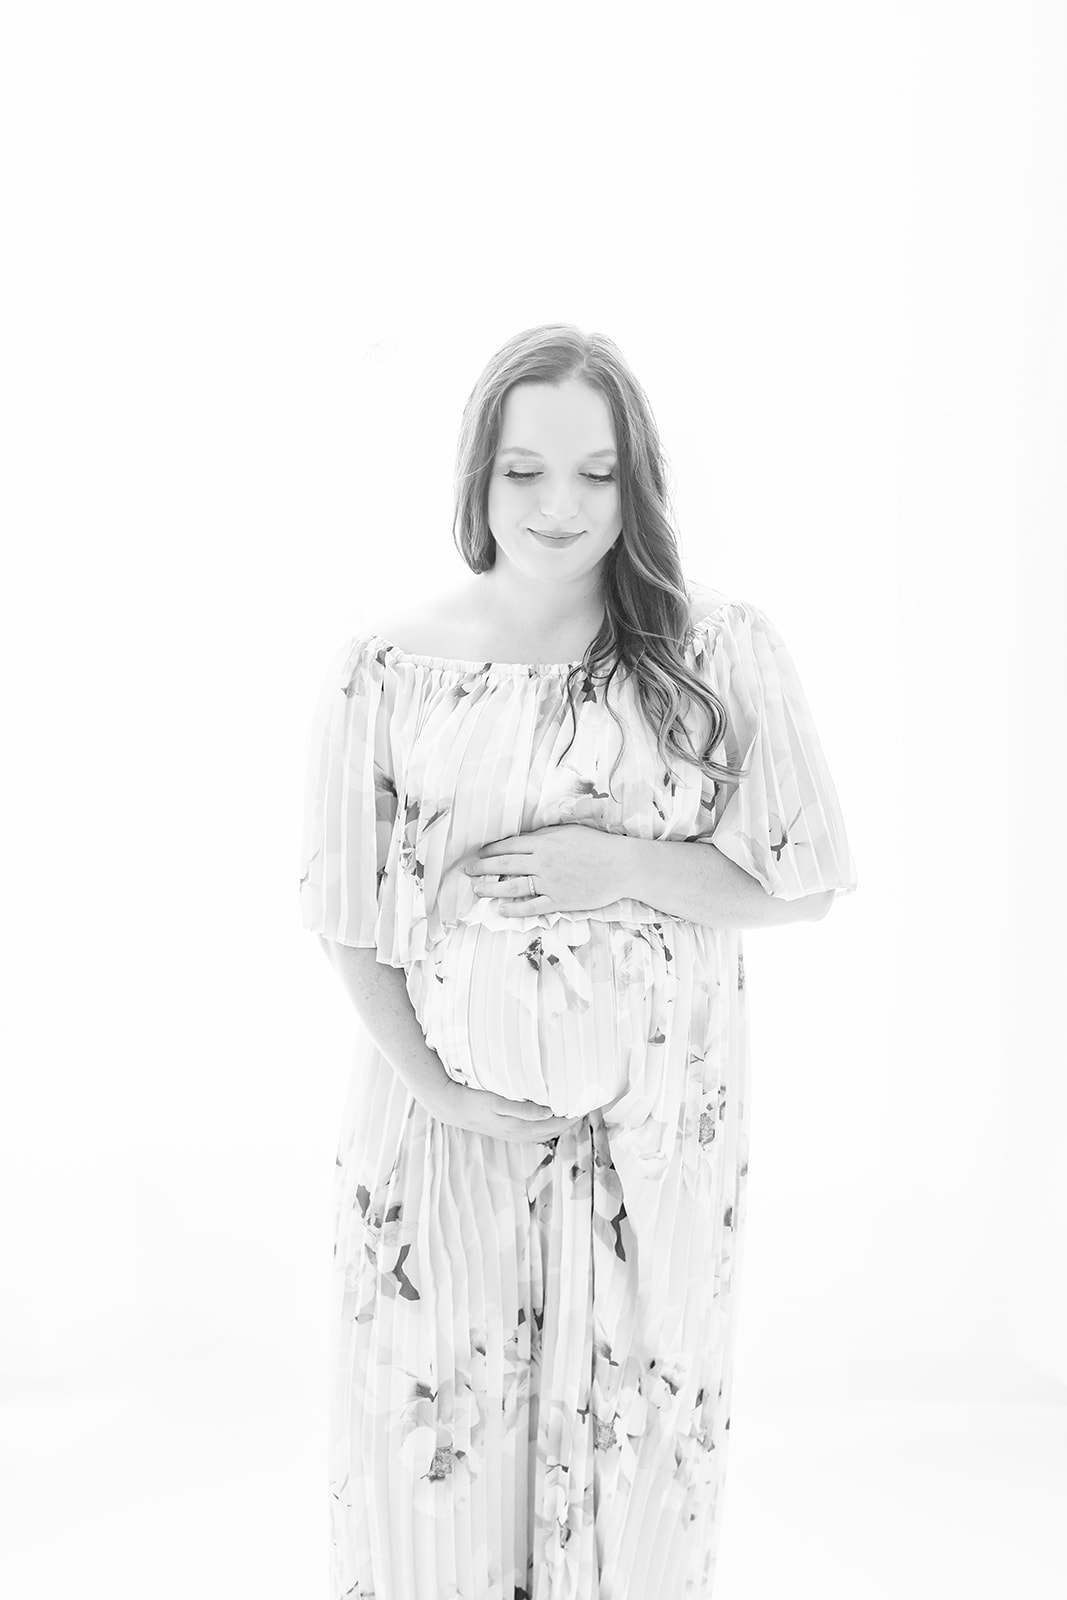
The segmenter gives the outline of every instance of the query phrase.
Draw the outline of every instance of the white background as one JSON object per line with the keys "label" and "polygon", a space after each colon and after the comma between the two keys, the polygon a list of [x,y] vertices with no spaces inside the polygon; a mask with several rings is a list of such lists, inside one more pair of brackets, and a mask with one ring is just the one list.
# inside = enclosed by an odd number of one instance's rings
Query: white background
{"label": "white background", "polygon": [[1060,1518],[1067,1481],[1067,1097],[1062,1026],[1065,534],[1067,406],[1067,11],[1048,0],[732,6],[195,4],[18,7],[0,38],[4,295],[2,302],[6,923],[0,1371],[8,1592],[208,1599],[326,1594],[326,1328],[334,1142],[358,1020],[298,915],[296,886],[306,729],[325,666],[346,638],[463,571],[452,541],[452,467],[461,407],[485,360],[520,328],[563,320],[613,337],[649,395],[670,460],[677,526],[687,575],[763,607],[791,646],[838,785],[861,882],[824,922],[746,934],[754,1061],[749,1203],[726,1520],[716,1600],[1064,1593],[1067,1561]]}

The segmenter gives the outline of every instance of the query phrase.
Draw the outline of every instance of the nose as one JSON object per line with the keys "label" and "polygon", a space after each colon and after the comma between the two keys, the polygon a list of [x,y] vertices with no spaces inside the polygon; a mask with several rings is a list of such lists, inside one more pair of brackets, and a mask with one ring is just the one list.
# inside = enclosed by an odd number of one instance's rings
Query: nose
{"label": "nose", "polygon": [[578,497],[573,494],[568,495],[564,486],[560,486],[555,492],[545,494],[541,499],[539,507],[541,516],[547,523],[566,525],[573,516],[578,504]]}

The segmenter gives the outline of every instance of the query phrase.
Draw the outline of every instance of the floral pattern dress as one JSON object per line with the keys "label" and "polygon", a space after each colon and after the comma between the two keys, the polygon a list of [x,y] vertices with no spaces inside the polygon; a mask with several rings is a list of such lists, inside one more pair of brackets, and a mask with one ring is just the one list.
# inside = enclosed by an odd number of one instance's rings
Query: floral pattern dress
{"label": "floral pattern dress", "polygon": [[720,1533],[748,1164],[746,991],[741,938],[627,898],[594,910],[504,917],[494,899],[476,896],[464,868],[486,842],[564,822],[647,838],[711,843],[781,899],[856,888],[856,872],[834,786],[796,669],[773,623],[753,604],[716,596],[713,610],[691,626],[685,658],[724,702],[729,726],[714,755],[748,767],[739,786],[719,785],[679,759],[665,772],[630,679],[618,673],[606,693],[599,680],[578,682],[574,741],[563,664],[488,663],[414,654],[371,632],[352,638],[332,662],[311,724],[299,894],[303,927],[344,945],[376,947],[377,960],[401,969],[427,1041],[456,1080],[581,1119],[555,1139],[524,1145],[469,1132],[430,1117],[367,1036],[356,1050],[337,1154],[330,1467],[333,1597],[342,1600],[708,1600]]}

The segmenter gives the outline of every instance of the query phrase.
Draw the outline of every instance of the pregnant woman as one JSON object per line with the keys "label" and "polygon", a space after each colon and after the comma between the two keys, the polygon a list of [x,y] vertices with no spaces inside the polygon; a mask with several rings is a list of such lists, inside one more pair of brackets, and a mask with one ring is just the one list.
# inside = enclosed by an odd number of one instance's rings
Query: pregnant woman
{"label": "pregnant woman", "polygon": [[351,638],[330,667],[311,729],[300,887],[303,927],[319,935],[368,1035],[354,1062],[338,1152],[331,1459],[332,1583],[335,1600],[708,1600],[719,1540],[748,1167],[746,998],[741,929],[817,919],[857,881],[837,796],[796,671],[775,627],[756,605],[686,583],[667,509],[664,465],[648,400],[611,340],[553,324],[518,334],[488,363],[465,408],[458,455],[456,537],[469,573],[452,593]]}

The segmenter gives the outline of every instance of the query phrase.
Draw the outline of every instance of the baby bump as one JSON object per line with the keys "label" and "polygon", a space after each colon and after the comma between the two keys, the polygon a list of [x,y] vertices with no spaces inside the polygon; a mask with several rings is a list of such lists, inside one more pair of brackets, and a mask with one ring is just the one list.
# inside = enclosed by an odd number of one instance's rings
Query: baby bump
{"label": "baby bump", "polygon": [[661,938],[650,925],[623,924],[576,917],[533,929],[506,929],[462,922],[447,932],[408,976],[409,995],[429,1045],[437,1052],[450,1076],[470,1086],[549,1105],[556,1114],[576,1116],[613,1103],[627,1088],[635,1068],[644,1070],[650,1040],[663,1039],[664,1009],[669,1007],[669,965]]}

